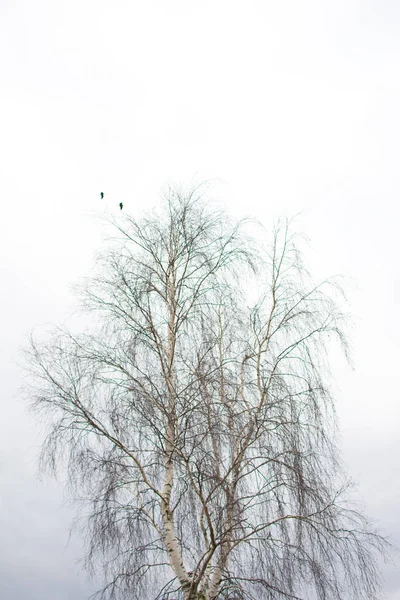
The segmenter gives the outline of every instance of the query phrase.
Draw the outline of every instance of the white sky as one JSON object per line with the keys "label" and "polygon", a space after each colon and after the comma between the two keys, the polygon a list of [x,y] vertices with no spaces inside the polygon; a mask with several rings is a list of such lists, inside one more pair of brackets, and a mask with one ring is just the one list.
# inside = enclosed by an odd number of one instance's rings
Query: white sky
{"label": "white sky", "polygon": [[[400,70],[400,3],[388,0],[280,0],[201,0],[113,0],[0,0],[0,183],[2,215],[0,240],[2,345],[1,364],[3,430],[0,439],[0,524],[2,535],[0,596],[8,599],[53,600],[84,600],[90,588],[74,563],[79,553],[79,539],[68,543],[68,509],[60,507],[63,496],[57,484],[36,482],[34,459],[40,439],[17,394],[22,375],[13,363],[28,331],[37,325],[65,320],[74,305],[68,286],[89,269],[99,238],[99,227],[88,214],[101,207],[99,192],[104,190],[108,209],[117,211],[120,200],[133,215],[156,203],[161,188],[167,181],[186,183],[217,179],[211,193],[237,215],[255,215],[268,226],[278,216],[299,214],[297,227],[312,239],[308,258],[316,276],[340,272],[354,278],[349,297],[354,320],[353,341],[355,372],[336,364],[344,457],[361,490],[368,511],[400,545],[399,501],[400,497],[399,457],[400,377],[398,343],[400,335],[399,210]],[[389,600],[400,600],[400,572],[391,565],[385,569],[385,590]]]}

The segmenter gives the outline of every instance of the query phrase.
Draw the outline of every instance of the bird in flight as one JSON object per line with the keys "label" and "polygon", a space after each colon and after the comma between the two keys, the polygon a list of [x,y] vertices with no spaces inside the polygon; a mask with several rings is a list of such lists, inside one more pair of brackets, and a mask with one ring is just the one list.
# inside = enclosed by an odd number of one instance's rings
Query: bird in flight
{"label": "bird in flight", "polygon": [[120,210],[124,209],[123,208],[123,204],[121,201],[119,204]]}
{"label": "bird in flight", "polygon": [[104,193],[102,192],[100,192],[100,198],[103,199],[104,197]]}

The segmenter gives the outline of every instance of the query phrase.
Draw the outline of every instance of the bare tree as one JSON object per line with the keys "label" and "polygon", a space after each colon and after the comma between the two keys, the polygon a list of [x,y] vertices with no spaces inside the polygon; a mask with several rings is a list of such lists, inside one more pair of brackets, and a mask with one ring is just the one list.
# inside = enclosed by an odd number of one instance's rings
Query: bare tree
{"label": "bare tree", "polygon": [[[276,228],[270,249],[264,250],[244,236],[242,224],[230,221],[222,212],[212,212],[195,193],[168,192],[163,212],[138,221],[126,214],[113,221],[117,234],[98,259],[97,276],[87,280],[81,290],[85,309],[94,313],[93,332],[76,335],[58,328],[46,344],[31,340],[28,357],[33,376],[30,394],[34,404],[51,422],[41,458],[54,470],[66,461],[72,494],[86,505],[87,567],[101,566],[106,582],[101,597],[158,600],[181,598],[187,600],[309,598],[315,592],[319,599],[341,599],[350,590],[351,598],[376,598],[380,584],[374,556],[389,546],[351,502],[335,444],[335,412],[330,391],[326,341],[336,337],[346,351],[342,327],[344,318],[335,302],[336,281],[329,280],[315,286],[306,271],[287,223]],[[256,290],[260,299],[252,306],[248,305]]]}

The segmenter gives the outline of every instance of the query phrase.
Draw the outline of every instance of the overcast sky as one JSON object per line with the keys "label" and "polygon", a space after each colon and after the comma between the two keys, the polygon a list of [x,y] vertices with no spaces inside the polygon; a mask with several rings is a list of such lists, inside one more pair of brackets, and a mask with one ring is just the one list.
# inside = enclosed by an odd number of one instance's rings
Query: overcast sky
{"label": "overcast sky", "polygon": [[[63,505],[63,493],[58,483],[36,480],[35,459],[41,438],[40,430],[27,414],[18,391],[23,376],[14,363],[29,330],[42,324],[63,322],[75,307],[69,286],[88,271],[100,239],[100,227],[89,214],[103,207],[98,192],[105,192],[104,206],[117,213],[120,200],[132,215],[156,204],[161,188],[169,181],[185,184],[215,179],[211,194],[238,216],[255,215],[268,227],[279,215],[298,215],[296,227],[311,239],[307,257],[316,277],[342,273],[353,280],[349,289],[355,371],[335,363],[344,460],[357,482],[367,511],[400,546],[399,502],[400,498],[399,456],[400,378],[399,358],[400,318],[399,227],[400,53],[400,2],[393,0],[248,0],[244,3],[233,0],[0,0],[0,81],[1,325],[2,432],[0,438],[0,534],[0,596],[6,600],[84,600],[96,583],[88,583],[76,563],[81,551],[78,536],[68,543],[69,509]],[[384,572],[386,598],[400,600],[400,571],[389,565]]]}

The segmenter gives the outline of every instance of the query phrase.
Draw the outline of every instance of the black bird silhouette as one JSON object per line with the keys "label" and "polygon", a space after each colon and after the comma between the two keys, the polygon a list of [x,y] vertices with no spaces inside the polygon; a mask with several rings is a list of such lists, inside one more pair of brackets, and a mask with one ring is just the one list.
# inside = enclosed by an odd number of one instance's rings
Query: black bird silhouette
{"label": "black bird silhouette", "polygon": [[121,201],[119,204],[120,210],[124,209],[123,208],[123,204]]}
{"label": "black bird silhouette", "polygon": [[102,191],[100,194],[101,199],[105,198],[104,197],[104,193]]}

